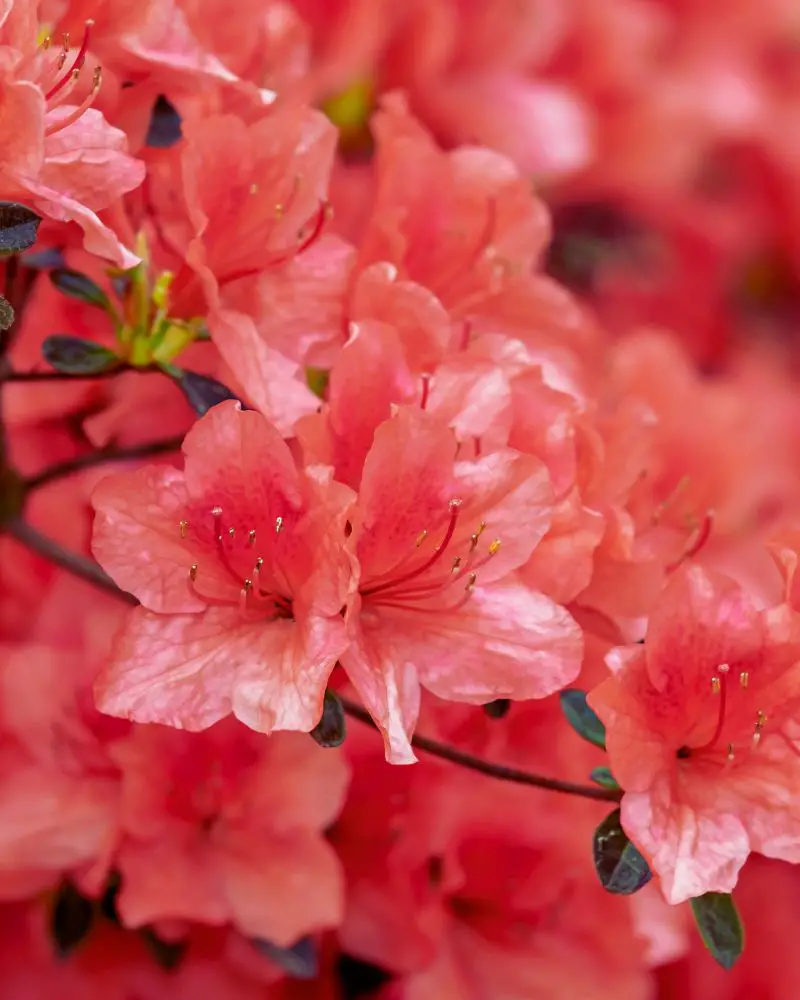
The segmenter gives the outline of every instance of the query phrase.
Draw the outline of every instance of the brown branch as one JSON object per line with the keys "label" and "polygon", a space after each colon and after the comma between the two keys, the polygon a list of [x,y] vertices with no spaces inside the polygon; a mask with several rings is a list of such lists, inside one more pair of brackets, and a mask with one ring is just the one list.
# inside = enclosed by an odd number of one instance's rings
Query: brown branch
{"label": "brown branch", "polygon": [[21,519],[17,518],[5,524],[5,531],[22,545],[69,572],[102,590],[132,605],[140,603],[134,597],[121,590],[96,562],[79,554],[66,550],[56,542],[38,531]]}
{"label": "brown branch", "polygon": [[[413,747],[449,762],[499,780],[602,801],[620,802],[621,792],[604,788],[577,784],[524,771],[503,765],[490,762],[419,734],[414,734],[410,741]],[[345,714],[375,728],[375,724],[368,712],[361,706],[339,695]]]}
{"label": "brown branch", "polygon": [[177,451],[181,448],[183,438],[178,436],[127,448],[108,448],[97,450],[51,466],[24,481],[25,491],[33,491],[54,481],[92,467],[102,464],[146,458]]}

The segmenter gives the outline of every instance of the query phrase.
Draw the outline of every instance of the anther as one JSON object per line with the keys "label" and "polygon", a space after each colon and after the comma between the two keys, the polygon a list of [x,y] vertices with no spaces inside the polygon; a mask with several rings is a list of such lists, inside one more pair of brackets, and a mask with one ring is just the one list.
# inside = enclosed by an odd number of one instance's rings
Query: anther
{"label": "anther", "polygon": [[432,376],[426,372],[421,375],[422,389],[420,407],[421,410],[425,410],[428,402],[430,391]]}
{"label": "anther", "polygon": [[256,538],[256,529],[251,529],[248,534],[248,544],[251,546],[255,544]]}
{"label": "anther", "polygon": [[284,525],[284,520],[282,516],[277,516],[275,520],[275,530],[276,534],[280,534],[283,529]]}
{"label": "anther", "polygon": [[498,538],[493,540],[489,547],[488,551],[491,556],[495,555],[499,550],[501,546],[501,540]]}
{"label": "anther", "polygon": [[228,530],[228,534],[230,538],[234,538],[235,536],[235,527],[230,527]]}
{"label": "anther", "polygon": [[181,538],[186,538],[188,529],[188,521],[184,519],[180,521],[179,525],[180,533]]}
{"label": "anther", "polygon": [[712,692],[715,694],[720,694],[721,690],[721,679],[714,675],[711,679]]}
{"label": "anther", "polygon": [[418,535],[415,540],[415,546],[419,548],[428,536],[428,530],[424,528]]}
{"label": "anther", "polygon": [[279,220],[283,217],[285,213],[285,209],[283,203],[277,203],[274,210],[275,218]]}
{"label": "anther", "polygon": [[470,591],[474,588],[475,584],[476,584],[477,574],[473,572],[469,575],[465,590]]}
{"label": "anther", "polygon": [[456,556],[452,562],[451,568],[451,572],[456,573],[459,569],[463,560],[460,556]]}
{"label": "anther", "polygon": [[739,680],[740,686],[744,689],[748,688],[749,682],[749,674],[746,670],[739,673]]}
{"label": "anther", "polygon": [[198,570],[198,564],[191,564],[189,571],[189,579],[193,582],[195,581],[197,576]]}
{"label": "anther", "polygon": [[735,749],[733,744],[729,742],[727,749],[727,761],[732,762],[735,758]]}
{"label": "anther", "polygon": [[256,561],[255,567],[256,571],[260,571],[263,565],[263,559],[262,557],[258,557]]}

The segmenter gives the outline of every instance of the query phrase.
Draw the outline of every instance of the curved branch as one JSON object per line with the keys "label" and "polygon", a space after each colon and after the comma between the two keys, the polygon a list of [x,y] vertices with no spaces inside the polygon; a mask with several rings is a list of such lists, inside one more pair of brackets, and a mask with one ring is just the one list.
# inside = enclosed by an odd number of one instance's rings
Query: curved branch
{"label": "curved branch", "polygon": [[138,605],[136,598],[121,590],[96,562],[77,553],[68,551],[21,519],[16,518],[5,524],[5,531],[22,545],[52,562],[67,571],[112,595],[121,599],[132,605]]}
{"label": "curved branch", "polygon": [[[539,775],[503,765],[490,762],[419,734],[414,734],[410,742],[415,748],[452,763],[496,779],[600,801],[620,802],[621,793],[612,789],[583,785]],[[368,712],[360,705],[338,695],[344,710],[347,715],[375,728],[375,724]]]}
{"label": "curved branch", "polygon": [[177,451],[181,448],[183,437],[176,437],[150,442],[134,447],[116,449],[112,448],[100,449],[54,465],[25,480],[24,485],[26,491],[32,491],[71,474],[102,464],[146,458]]}

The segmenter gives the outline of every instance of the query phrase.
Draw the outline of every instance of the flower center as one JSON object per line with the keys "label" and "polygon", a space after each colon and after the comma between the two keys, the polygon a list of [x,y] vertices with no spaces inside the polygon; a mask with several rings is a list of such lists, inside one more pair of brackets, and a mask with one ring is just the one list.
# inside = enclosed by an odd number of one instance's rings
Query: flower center
{"label": "flower center", "polygon": [[[456,545],[454,541],[462,500],[453,498],[448,504],[449,517],[440,541],[429,555],[420,559],[419,554],[430,538],[429,529],[424,529],[414,541],[412,550],[390,570],[368,581],[361,591],[362,598],[374,605],[403,609],[448,612],[459,610],[469,599],[476,584],[478,570],[500,550],[501,542],[498,537],[491,542],[484,553],[479,553],[480,541],[487,527],[483,520],[467,540]],[[454,588],[464,591],[453,604],[437,604],[434,599],[448,594]],[[449,569],[445,566],[448,549],[450,554]]]}
{"label": "flower center", "polygon": [[[285,528],[283,516],[275,517],[271,560],[268,566],[263,556],[257,554],[257,533],[255,528],[237,533],[236,526],[227,526],[222,506],[215,505],[210,512],[214,553],[216,563],[239,589],[238,600],[204,592],[199,588],[203,582],[201,566],[196,562],[191,564],[188,573],[188,585],[192,594],[210,605],[228,605],[236,603],[244,616],[292,619],[293,615],[290,583],[281,565],[280,555],[275,550],[275,542]],[[188,539],[191,529],[189,521],[185,519],[179,522],[180,538]]]}
{"label": "flower center", "polygon": [[731,681],[731,669],[729,663],[721,663],[711,678],[711,690],[717,705],[717,717],[714,729],[707,741],[696,747],[682,747],[678,752],[678,757],[685,758],[716,754],[724,748],[727,762],[733,762],[741,750],[756,750],[761,742],[764,729],[768,720],[764,710],[757,709],[754,723],[748,706],[746,693],[750,686],[750,671],[740,669],[737,682]]}

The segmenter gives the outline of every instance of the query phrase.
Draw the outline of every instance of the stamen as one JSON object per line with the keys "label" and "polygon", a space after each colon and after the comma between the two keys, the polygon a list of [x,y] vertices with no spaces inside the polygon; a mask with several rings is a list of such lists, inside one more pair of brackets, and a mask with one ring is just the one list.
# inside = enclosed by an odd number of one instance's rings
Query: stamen
{"label": "stamen", "polygon": [[757,718],[752,739],[753,748],[757,748],[761,740],[763,730],[767,721],[767,717],[763,711],[759,710],[757,713]]}
{"label": "stamen", "polygon": [[419,534],[415,540],[415,546],[419,548],[428,536],[428,529],[423,529]]}
{"label": "stamen", "polygon": [[179,526],[180,532],[180,536],[183,540],[187,537],[188,525],[188,521],[184,519],[180,521]]}
{"label": "stamen", "polygon": [[280,534],[283,529],[284,525],[284,520],[282,516],[277,516],[275,522],[275,530],[276,534]]}
{"label": "stamen", "polygon": [[243,582],[243,587],[240,593],[239,607],[242,612],[248,609],[248,598],[253,587],[252,581],[246,578]]}
{"label": "stamen", "polygon": [[190,581],[194,582],[196,580],[199,567],[198,568],[198,564],[191,564],[189,571],[189,577]]}
{"label": "stamen", "polygon": [[729,762],[733,762],[735,758],[735,749],[733,744],[729,742],[727,749],[727,759]]}
{"label": "stamen", "polygon": [[666,566],[666,572],[670,573],[677,569],[684,561],[695,556],[701,550],[708,540],[711,532],[713,519],[713,511],[708,511],[705,515],[701,523],[696,531],[695,536],[678,560],[673,563]]}
{"label": "stamen", "polygon": [[235,536],[235,527],[230,527],[228,530],[228,535],[232,540]]}
{"label": "stamen", "polygon": [[745,671],[741,671],[739,675],[739,681],[741,688],[746,689],[749,684],[749,672]]}
{"label": "stamen", "polygon": [[699,747],[691,748],[692,754],[712,749],[718,741],[724,726],[727,703],[727,675],[730,670],[729,664],[725,663],[717,667],[721,677],[712,676],[712,692],[719,695],[718,718],[713,734],[707,742]]}
{"label": "stamen", "polygon": [[499,550],[501,546],[501,539],[497,538],[492,541],[489,547],[489,555],[494,556]]}
{"label": "stamen", "polygon": [[716,695],[720,694],[721,690],[721,679],[716,676],[711,677],[712,692]]}
{"label": "stamen", "polygon": [[[69,72],[54,84],[45,94],[45,100],[48,101],[52,98],[66,85],[74,71],[78,71],[83,67],[87,53],[91,31],[94,24],[94,20],[87,20],[81,45]],[[59,72],[63,67],[69,48],[69,35],[64,35],[64,48],[58,68]]]}
{"label": "stamen", "polygon": [[383,591],[395,588],[399,585],[417,577],[432,567],[440,558],[442,554],[448,546],[454,534],[460,508],[463,502],[459,499],[452,499],[448,504],[448,509],[450,513],[450,519],[443,538],[430,557],[419,566],[389,581],[369,587],[362,591],[362,596],[368,596]]}
{"label": "stamen", "polygon": [[83,102],[68,115],[64,118],[45,127],[45,135],[51,136],[63,130],[80,119],[83,115],[92,105],[100,88],[102,80],[102,69],[99,65],[95,70],[92,87],[88,95]]}
{"label": "stamen", "polygon": [[691,481],[689,475],[684,475],[679,481],[667,498],[657,505],[652,515],[652,524],[657,525],[665,512],[685,490]]}
{"label": "stamen", "polygon": [[251,546],[255,544],[256,538],[256,529],[251,529],[248,534],[248,544]]}

